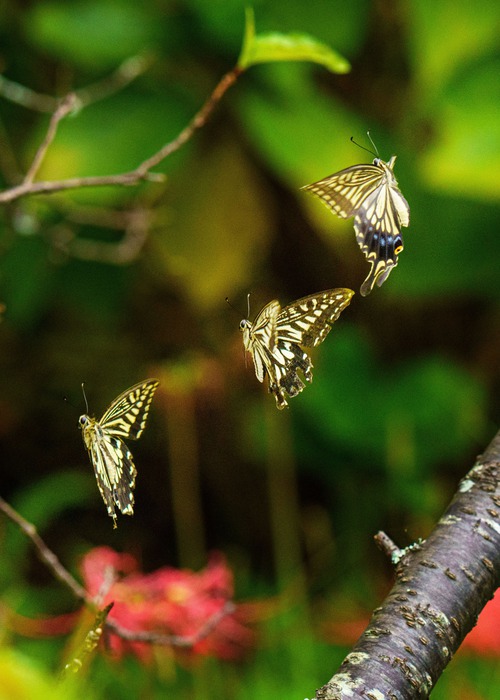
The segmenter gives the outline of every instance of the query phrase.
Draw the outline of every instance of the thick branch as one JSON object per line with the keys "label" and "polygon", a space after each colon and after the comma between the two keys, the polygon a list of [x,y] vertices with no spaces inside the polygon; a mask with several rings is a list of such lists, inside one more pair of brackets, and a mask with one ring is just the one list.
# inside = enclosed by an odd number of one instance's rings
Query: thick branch
{"label": "thick branch", "polygon": [[476,623],[478,615],[500,584],[500,432],[461,483],[453,500],[427,541],[402,551],[397,550],[396,583],[382,605],[375,610],[369,625],[331,680],[316,693],[316,700],[344,700],[389,698],[409,700],[427,698],[439,677],[466,635]]}

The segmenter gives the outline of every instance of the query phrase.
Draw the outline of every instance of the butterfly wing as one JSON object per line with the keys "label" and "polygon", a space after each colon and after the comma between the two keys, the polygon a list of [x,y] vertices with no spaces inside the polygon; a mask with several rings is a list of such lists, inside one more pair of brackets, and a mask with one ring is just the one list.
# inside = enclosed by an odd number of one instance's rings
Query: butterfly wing
{"label": "butterfly wing", "polygon": [[305,385],[300,376],[299,371],[303,373],[305,380],[311,383],[313,366],[309,355],[301,347],[316,347],[324,340],[342,311],[349,304],[354,292],[349,289],[338,288],[302,298],[283,309],[278,318],[277,327],[277,344],[274,354],[276,362],[275,368],[276,382],[273,392],[277,400],[278,408],[283,408],[286,404],[285,394],[294,397],[303,390]]}
{"label": "butterfly wing", "polygon": [[143,432],[154,393],[159,382],[153,378],[133,386],[115,399],[99,421],[86,415],[80,417],[80,426],[82,430],[82,436],[93,466],[98,486],[109,515],[113,518],[116,527],[115,504],[123,514],[133,515],[135,481],[137,473],[131,452],[121,438],[138,439]]}
{"label": "butterfly wing", "polygon": [[409,222],[409,208],[406,201],[397,188],[390,185],[387,181],[383,181],[379,187],[367,197],[356,213],[354,220],[354,226],[358,243],[365,256],[371,264],[371,269],[360,290],[361,296],[367,296],[372,290],[375,284],[381,286],[392,270],[398,263],[398,255],[403,249],[403,241],[401,233],[401,225],[407,226]]}
{"label": "butterfly wing", "polygon": [[123,514],[133,515],[135,479],[137,474],[132,455],[123,441],[118,437],[109,435],[96,425],[96,432],[89,451],[99,489],[109,514],[114,519],[114,527],[116,527],[116,518],[115,504]]}
{"label": "butterfly wing", "polygon": [[240,325],[244,334],[244,345],[246,350],[251,354],[254,364],[256,375],[259,381],[263,382],[266,372],[270,377],[272,373],[272,354],[276,344],[276,323],[281,307],[278,301],[273,300],[262,309],[257,316],[253,324],[248,321],[243,321]]}
{"label": "butterfly wing", "polygon": [[106,411],[99,422],[102,427],[108,434],[135,440],[140,437],[145,427],[149,411],[154,394],[159,383],[157,379],[150,379],[139,383],[128,389],[116,398]]}
{"label": "butterfly wing", "polygon": [[274,301],[267,305],[258,315],[253,327],[245,329],[249,335],[244,347],[252,352],[257,376],[261,383],[267,373],[270,393],[274,394],[278,409],[282,409],[288,405],[286,396],[293,397],[302,391],[305,385],[298,371],[302,372],[306,381],[312,381],[312,363],[307,353],[302,349],[301,345],[313,347],[322,342],[330,330],[333,323],[348,304],[353,294],[349,289],[334,289],[300,299],[282,310],[278,302]]}
{"label": "butterfly wing", "polygon": [[283,309],[278,318],[277,327],[278,344],[282,342],[290,342],[309,347],[316,347],[324,340],[342,311],[349,304],[354,292],[345,288],[337,288],[301,298]]}
{"label": "butterfly wing", "polygon": [[378,188],[385,175],[384,171],[378,166],[371,164],[362,164],[347,168],[316,182],[301,188],[319,197],[324,204],[331,209],[340,217],[346,219],[354,216],[365,199]]}
{"label": "butterfly wing", "polygon": [[350,167],[313,184],[302,188],[317,196],[342,219],[354,216],[354,226],[358,243],[371,265],[371,269],[359,292],[364,296],[368,295],[375,284],[381,286],[398,262],[398,254],[404,249],[400,226],[409,226],[409,205],[399,190],[393,171],[396,157],[394,155],[387,164],[377,157],[373,164],[364,164]]}

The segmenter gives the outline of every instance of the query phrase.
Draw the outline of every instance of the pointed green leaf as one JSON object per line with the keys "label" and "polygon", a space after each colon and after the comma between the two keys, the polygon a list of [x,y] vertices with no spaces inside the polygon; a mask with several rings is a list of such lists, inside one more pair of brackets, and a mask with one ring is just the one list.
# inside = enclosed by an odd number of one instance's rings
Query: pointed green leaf
{"label": "pointed green leaf", "polygon": [[283,34],[279,33],[255,34],[254,14],[252,8],[247,8],[244,42],[237,66],[243,70],[258,63],[282,61],[310,61],[322,65],[332,72],[337,73],[347,73],[350,69],[350,65],[347,60],[328,46],[305,34]]}

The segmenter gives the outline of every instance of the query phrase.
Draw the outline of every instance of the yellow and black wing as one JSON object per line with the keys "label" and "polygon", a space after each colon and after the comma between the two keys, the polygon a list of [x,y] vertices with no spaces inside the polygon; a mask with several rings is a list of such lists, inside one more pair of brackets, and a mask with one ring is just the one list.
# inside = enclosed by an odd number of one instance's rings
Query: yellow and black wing
{"label": "yellow and black wing", "polygon": [[387,163],[377,157],[372,164],[363,164],[349,167],[317,182],[302,188],[317,196],[336,214],[342,218],[354,217],[354,226],[358,243],[371,265],[370,271],[359,292],[364,296],[370,293],[376,283],[380,287],[398,262],[398,255],[403,249],[401,226],[409,226],[409,206],[399,189],[393,171],[396,155]]}
{"label": "yellow and black wing", "polygon": [[83,414],[79,421],[84,442],[87,448],[94,470],[97,483],[108,513],[113,519],[116,528],[116,505],[122,514],[133,515],[135,482],[137,473],[132,454],[121,438],[138,439],[144,430],[153,396],[159,382],[153,378],[135,385],[118,396],[107,409],[100,421]]}
{"label": "yellow and black wing", "polygon": [[244,334],[245,349],[251,353],[258,379],[262,382],[267,373],[269,390],[275,397],[278,409],[282,409],[288,405],[287,396],[293,397],[302,391],[305,385],[299,373],[300,370],[307,382],[312,382],[312,363],[308,353],[301,347],[315,347],[325,339],[332,325],[349,302],[354,292],[348,289],[335,289],[302,298],[282,309],[277,301],[273,301],[262,309],[253,324],[246,320],[241,322],[240,327]]}

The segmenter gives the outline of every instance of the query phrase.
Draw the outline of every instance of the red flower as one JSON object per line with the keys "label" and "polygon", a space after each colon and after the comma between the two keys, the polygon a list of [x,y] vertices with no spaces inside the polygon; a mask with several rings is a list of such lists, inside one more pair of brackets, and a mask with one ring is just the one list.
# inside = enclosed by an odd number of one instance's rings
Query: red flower
{"label": "red flower", "polygon": [[500,589],[498,589],[493,598],[486,605],[480,614],[476,625],[473,629],[466,637],[460,648],[480,655],[484,656],[497,657],[500,655],[500,636],[499,632],[500,622]]}
{"label": "red flower", "polygon": [[[120,554],[107,547],[99,547],[89,552],[82,560],[82,571],[87,591],[93,596],[98,596],[100,608],[111,602],[115,603],[108,618],[129,631],[136,632],[150,632],[175,636],[195,642],[188,648],[193,654],[212,655],[227,659],[239,658],[253,642],[253,633],[243,624],[241,609],[236,608],[224,614],[214,627],[206,634],[207,626],[227,605],[233,594],[233,580],[232,573],[221,555],[214,555],[206,568],[199,572],[165,567],[147,575],[139,571],[136,560],[130,554]],[[119,656],[129,649],[145,661],[152,656],[152,644],[138,641],[128,641],[110,632],[110,648]]]}

